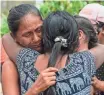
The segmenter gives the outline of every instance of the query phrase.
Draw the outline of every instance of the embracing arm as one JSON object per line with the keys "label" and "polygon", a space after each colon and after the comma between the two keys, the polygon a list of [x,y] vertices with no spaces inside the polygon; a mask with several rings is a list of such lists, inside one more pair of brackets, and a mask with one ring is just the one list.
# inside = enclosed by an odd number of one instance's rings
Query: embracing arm
{"label": "embracing arm", "polygon": [[95,59],[96,68],[98,69],[103,63],[104,61],[104,45],[100,44],[97,45],[97,46],[91,49],[90,48],[90,52],[94,55]]}
{"label": "embracing arm", "polygon": [[14,40],[10,34],[10,33],[6,34],[2,37],[2,43],[6,52],[11,60],[12,60],[15,64],[16,60],[17,55],[22,48],[22,47],[17,44]]}
{"label": "embracing arm", "polygon": [[5,62],[2,66],[2,83],[3,95],[20,95],[19,82],[18,73],[15,65],[13,64],[15,63],[11,63],[13,62],[8,59],[6,62],[5,60]]}

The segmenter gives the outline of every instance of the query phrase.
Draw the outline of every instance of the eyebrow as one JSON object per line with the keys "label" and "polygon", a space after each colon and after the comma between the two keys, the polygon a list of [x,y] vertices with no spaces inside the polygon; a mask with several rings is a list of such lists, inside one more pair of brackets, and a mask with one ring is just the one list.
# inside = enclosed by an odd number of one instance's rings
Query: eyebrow
{"label": "eyebrow", "polygon": [[35,30],[37,30],[37,29],[42,27],[44,25],[40,24],[42,25],[37,26]]}
{"label": "eyebrow", "polygon": [[[44,25],[40,24],[34,29],[36,30]],[[26,32],[22,34],[23,36],[30,32],[32,30],[27,30],[29,31],[24,31]]]}

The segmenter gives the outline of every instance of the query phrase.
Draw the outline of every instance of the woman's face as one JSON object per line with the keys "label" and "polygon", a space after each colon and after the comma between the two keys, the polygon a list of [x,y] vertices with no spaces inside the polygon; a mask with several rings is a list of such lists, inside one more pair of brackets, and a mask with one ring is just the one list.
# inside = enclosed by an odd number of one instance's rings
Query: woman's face
{"label": "woman's face", "polygon": [[41,34],[42,30],[41,32],[42,28],[42,23],[43,23],[40,17],[38,16],[36,16],[32,14],[28,14],[21,19],[21,24],[20,22],[19,28],[16,34],[15,38],[16,42],[22,46],[34,49],[35,50],[40,51],[41,49]]}

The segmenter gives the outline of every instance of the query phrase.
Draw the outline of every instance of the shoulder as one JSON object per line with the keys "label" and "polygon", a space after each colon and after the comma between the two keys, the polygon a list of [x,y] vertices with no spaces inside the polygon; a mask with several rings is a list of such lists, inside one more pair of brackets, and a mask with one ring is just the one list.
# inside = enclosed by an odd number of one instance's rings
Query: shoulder
{"label": "shoulder", "polygon": [[93,66],[95,69],[95,59],[93,55],[92,55],[90,51],[81,51],[83,52],[78,52],[71,55],[71,57],[69,54],[70,60],[69,58],[69,63],[78,64],[83,65],[81,66],[85,65],[89,67]]}
{"label": "shoulder", "polygon": [[22,48],[19,52],[19,53],[17,57],[17,62],[19,58],[19,60],[23,60],[25,58],[31,58],[27,60],[29,60],[33,58],[38,56],[40,53],[35,50],[28,48]]}
{"label": "shoulder", "polygon": [[[17,56],[16,61],[17,66],[19,70],[23,70],[25,68],[26,69],[33,68],[34,66],[35,61],[36,61],[38,56],[39,56],[40,53],[36,51],[29,48],[25,48],[21,49],[21,50]],[[31,67],[31,66],[32,66],[33,67]]]}
{"label": "shoulder", "polygon": [[[71,57],[74,58],[82,59],[85,58],[90,59],[94,59],[94,57],[92,53],[88,50],[87,51],[77,52],[72,54]],[[69,54],[69,56],[70,56],[70,55]]]}
{"label": "shoulder", "polygon": [[6,33],[8,34],[3,35],[2,40],[3,42],[11,38],[12,38],[10,34],[11,33]]}

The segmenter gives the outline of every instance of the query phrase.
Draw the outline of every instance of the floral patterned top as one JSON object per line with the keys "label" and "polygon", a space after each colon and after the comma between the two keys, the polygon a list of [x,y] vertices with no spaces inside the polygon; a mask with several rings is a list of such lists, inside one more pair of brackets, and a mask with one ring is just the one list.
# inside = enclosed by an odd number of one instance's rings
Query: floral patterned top
{"label": "floral patterned top", "polygon": [[[94,59],[93,55],[88,51],[84,51],[82,52],[78,52],[68,56],[71,58],[67,58],[71,60],[66,61],[70,64],[68,64],[63,68],[56,72],[56,84],[54,85],[55,89],[57,95],[90,95],[91,79],[95,74],[96,68],[95,69]],[[17,57],[17,64],[18,70],[20,77],[21,94],[22,95],[24,95],[26,92],[31,86],[35,81],[39,73],[35,67],[34,68],[34,64],[39,54],[37,51],[27,48],[25,48],[21,50]],[[43,91],[41,94],[42,95]]]}

